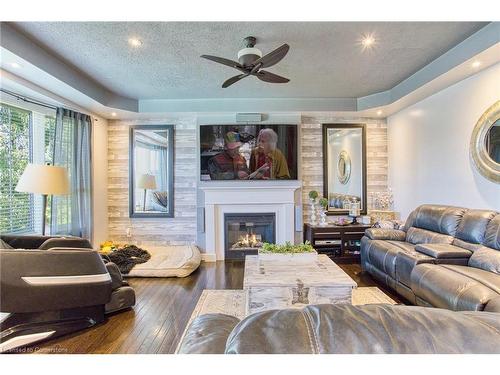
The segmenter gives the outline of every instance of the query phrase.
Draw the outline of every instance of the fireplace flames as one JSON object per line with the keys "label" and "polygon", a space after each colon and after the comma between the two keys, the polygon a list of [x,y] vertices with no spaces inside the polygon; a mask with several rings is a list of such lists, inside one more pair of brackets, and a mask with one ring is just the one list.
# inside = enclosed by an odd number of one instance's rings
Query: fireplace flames
{"label": "fireplace flames", "polygon": [[251,248],[257,248],[262,247],[261,236],[259,235],[246,233],[245,235],[241,235],[238,241],[233,244],[232,249]]}

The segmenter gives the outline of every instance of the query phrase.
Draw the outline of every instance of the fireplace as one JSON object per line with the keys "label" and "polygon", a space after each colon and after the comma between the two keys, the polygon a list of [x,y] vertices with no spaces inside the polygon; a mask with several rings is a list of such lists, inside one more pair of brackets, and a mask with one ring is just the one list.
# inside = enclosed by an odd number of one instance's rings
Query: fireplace
{"label": "fireplace", "polygon": [[244,259],[245,255],[257,254],[258,250],[264,242],[275,243],[276,239],[275,226],[276,217],[274,213],[224,213],[225,259]]}

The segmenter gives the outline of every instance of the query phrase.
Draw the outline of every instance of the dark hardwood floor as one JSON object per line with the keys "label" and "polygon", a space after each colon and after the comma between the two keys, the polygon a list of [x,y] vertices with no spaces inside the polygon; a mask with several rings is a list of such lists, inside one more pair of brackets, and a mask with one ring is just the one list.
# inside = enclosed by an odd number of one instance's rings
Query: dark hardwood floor
{"label": "dark hardwood floor", "polygon": [[[136,290],[137,302],[133,309],[109,316],[107,322],[84,331],[49,341],[28,349],[42,353],[173,353],[202,291],[206,289],[241,289],[243,285],[244,262],[240,261],[228,262],[203,263],[198,270],[188,277],[184,278],[135,278],[129,279],[129,283]],[[366,274],[361,273],[360,264],[346,264],[340,266],[361,286],[377,286],[383,290],[399,303],[404,302],[391,292],[384,289]]]}

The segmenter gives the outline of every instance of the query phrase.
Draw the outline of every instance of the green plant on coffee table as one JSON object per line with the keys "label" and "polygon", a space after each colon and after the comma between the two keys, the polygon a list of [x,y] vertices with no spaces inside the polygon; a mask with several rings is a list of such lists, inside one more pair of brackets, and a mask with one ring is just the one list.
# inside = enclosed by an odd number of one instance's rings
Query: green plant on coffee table
{"label": "green plant on coffee table", "polygon": [[327,210],[328,206],[328,200],[324,197],[319,200],[319,202],[320,206],[324,208],[323,209]]}
{"label": "green plant on coffee table", "polygon": [[295,245],[288,241],[285,244],[281,245],[264,242],[262,247],[259,251],[262,253],[307,253],[315,251],[310,242],[308,241],[302,244]]}
{"label": "green plant on coffee table", "polygon": [[315,201],[317,199],[319,195],[317,191],[313,190],[311,191],[310,191],[308,195],[311,200]]}

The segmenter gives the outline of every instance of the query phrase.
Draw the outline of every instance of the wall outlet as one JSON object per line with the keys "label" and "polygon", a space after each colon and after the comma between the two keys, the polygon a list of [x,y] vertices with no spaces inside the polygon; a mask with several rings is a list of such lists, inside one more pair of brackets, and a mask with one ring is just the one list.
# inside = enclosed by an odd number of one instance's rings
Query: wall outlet
{"label": "wall outlet", "polygon": [[128,227],[126,231],[126,234],[127,238],[131,238],[132,236],[132,228],[130,227]]}

